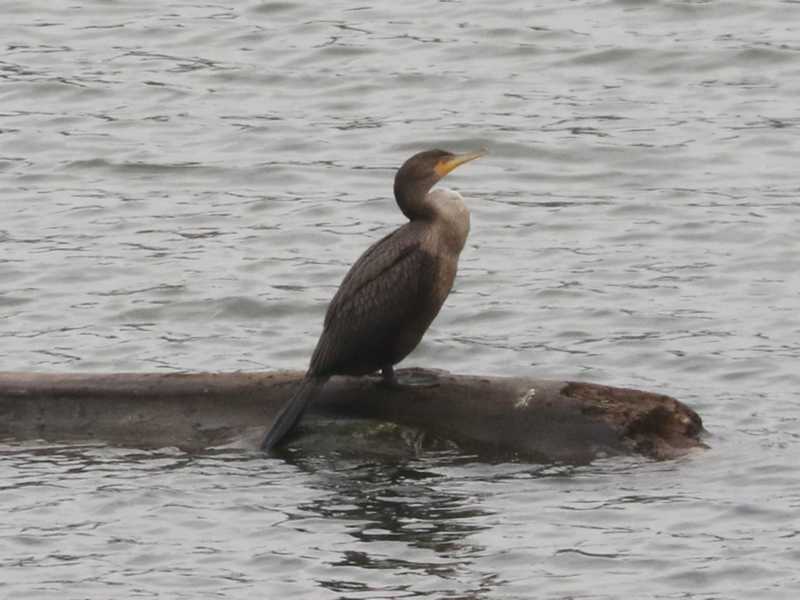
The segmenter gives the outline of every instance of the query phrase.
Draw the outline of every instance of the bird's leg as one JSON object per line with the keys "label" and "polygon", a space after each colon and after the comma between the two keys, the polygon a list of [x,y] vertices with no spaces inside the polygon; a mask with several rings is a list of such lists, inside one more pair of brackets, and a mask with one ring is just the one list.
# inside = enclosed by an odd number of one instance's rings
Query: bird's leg
{"label": "bird's leg", "polygon": [[387,365],[382,368],[382,374],[381,385],[394,389],[400,389],[412,387],[437,387],[440,383],[438,377],[434,374],[422,372],[404,373],[398,377],[395,373],[392,365]]}
{"label": "bird's leg", "polygon": [[394,372],[393,366],[390,364],[383,367],[381,371],[382,378],[380,383],[384,386],[390,388],[396,388],[400,387]]}

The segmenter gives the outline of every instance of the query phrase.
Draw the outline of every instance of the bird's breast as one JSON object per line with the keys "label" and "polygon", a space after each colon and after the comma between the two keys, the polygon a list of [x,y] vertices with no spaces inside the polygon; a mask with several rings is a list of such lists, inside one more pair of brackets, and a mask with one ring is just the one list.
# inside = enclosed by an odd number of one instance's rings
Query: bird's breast
{"label": "bird's breast", "polygon": [[440,223],[434,223],[428,230],[423,243],[423,249],[430,257],[430,263],[432,267],[432,281],[431,292],[428,299],[431,305],[431,310],[437,312],[449,294],[454,282],[457,272],[460,253],[466,239],[466,234],[454,230],[451,225],[447,225]]}
{"label": "bird's breast", "polygon": [[437,262],[437,274],[434,285],[433,294],[433,301],[440,307],[444,303],[452,288],[457,273],[458,261],[458,255],[452,255],[440,256]]}

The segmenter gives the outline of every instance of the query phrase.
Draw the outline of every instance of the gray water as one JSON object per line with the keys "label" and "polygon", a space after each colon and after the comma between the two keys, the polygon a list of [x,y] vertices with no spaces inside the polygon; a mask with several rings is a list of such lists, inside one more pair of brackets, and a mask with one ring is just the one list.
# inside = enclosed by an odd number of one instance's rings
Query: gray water
{"label": "gray water", "polygon": [[2,2],[0,73],[0,369],[51,372],[303,369],[320,330],[323,311],[348,266],[368,244],[403,221],[390,197],[393,172],[411,153],[434,146],[461,151],[487,146],[491,154],[452,173],[444,184],[463,193],[472,212],[472,230],[454,291],[420,347],[405,363],[469,373],[522,374],[636,387],[678,396],[704,416],[710,449],[678,460],[608,459],[582,466],[481,463],[457,452],[426,452],[407,458],[294,453],[289,460],[268,459],[257,453],[156,451],[7,439],[0,448],[0,598],[567,598],[795,599],[800,591],[800,488],[796,458],[800,447],[800,140],[800,4],[786,1],[364,2],[27,2]]}

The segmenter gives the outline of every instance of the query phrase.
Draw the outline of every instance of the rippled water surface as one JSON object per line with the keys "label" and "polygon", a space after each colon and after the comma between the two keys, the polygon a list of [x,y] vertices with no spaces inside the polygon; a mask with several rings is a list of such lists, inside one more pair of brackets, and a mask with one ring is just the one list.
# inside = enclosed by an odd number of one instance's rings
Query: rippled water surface
{"label": "rippled water surface", "polygon": [[8,441],[0,449],[0,596],[11,598],[527,598],[797,598],[800,591],[800,476],[800,201],[800,4],[786,1],[367,2],[38,2],[3,2],[0,33],[0,370],[95,372],[303,368],[320,330],[324,308],[349,264],[372,241],[403,221],[390,197],[393,172],[412,152],[435,146],[461,151],[487,145],[491,154],[447,177],[472,209],[472,229],[455,290],[421,346],[406,362],[470,373],[530,374],[644,388],[674,395],[701,412],[712,449],[676,461],[608,460],[581,467],[476,463],[467,456],[428,452],[409,460],[295,454],[287,461],[234,452],[204,454]]}

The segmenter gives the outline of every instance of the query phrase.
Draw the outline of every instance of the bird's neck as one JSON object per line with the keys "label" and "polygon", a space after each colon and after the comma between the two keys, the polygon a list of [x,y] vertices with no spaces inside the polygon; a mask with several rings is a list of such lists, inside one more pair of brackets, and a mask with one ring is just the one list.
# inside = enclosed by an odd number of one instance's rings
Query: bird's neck
{"label": "bird's neck", "polygon": [[469,232],[470,224],[469,212],[460,193],[444,188],[439,188],[429,191],[432,185],[425,183],[413,185],[395,186],[395,195],[398,205],[402,211],[411,222],[429,224],[434,232],[440,243],[444,244],[449,252],[453,252],[458,255],[463,247]]}
{"label": "bird's neck", "polygon": [[394,192],[396,201],[403,214],[412,221],[417,220],[429,220],[434,217],[435,207],[430,204],[428,197],[428,192],[431,188],[431,184],[427,182],[411,182],[413,183],[395,181]]}
{"label": "bird's neck", "polygon": [[464,247],[470,228],[470,215],[461,195],[457,192],[444,188],[435,189],[427,194],[427,200],[432,212],[431,224],[442,247],[455,256],[459,254]]}

